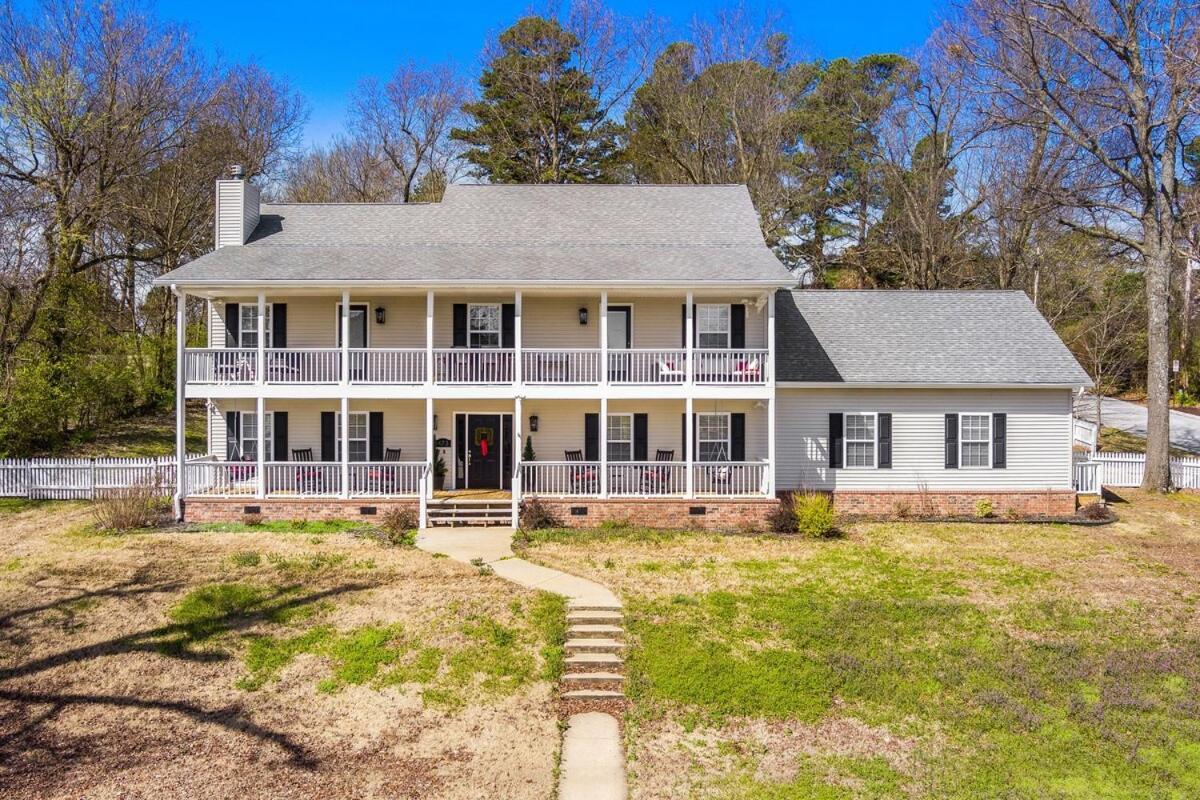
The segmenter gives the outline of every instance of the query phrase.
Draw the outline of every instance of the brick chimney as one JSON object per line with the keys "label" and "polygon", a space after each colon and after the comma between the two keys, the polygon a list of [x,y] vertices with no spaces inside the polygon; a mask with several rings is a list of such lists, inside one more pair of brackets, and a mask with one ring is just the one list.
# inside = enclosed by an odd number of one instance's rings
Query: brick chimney
{"label": "brick chimney", "polygon": [[229,178],[216,180],[215,239],[216,249],[226,246],[239,246],[244,244],[258,224],[260,198],[258,188],[246,181],[242,165],[232,165],[229,169]]}

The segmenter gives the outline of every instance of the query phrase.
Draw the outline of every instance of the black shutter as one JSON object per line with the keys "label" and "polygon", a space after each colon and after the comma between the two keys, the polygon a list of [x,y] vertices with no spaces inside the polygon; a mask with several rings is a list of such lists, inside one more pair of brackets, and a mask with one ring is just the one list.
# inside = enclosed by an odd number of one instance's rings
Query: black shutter
{"label": "black shutter", "polygon": [[369,411],[368,428],[368,459],[372,461],[381,461],[383,457],[383,441],[384,437],[383,420],[383,412]]}
{"label": "black shutter", "polygon": [[224,316],[226,336],[226,348],[237,348],[239,345],[240,312],[238,303],[225,303],[225,309]]}
{"label": "black shutter", "polygon": [[455,430],[456,474],[456,486],[461,486],[465,479],[466,454],[469,446],[466,431],[466,414],[455,414],[455,421],[454,426]]}
{"label": "black shutter", "polygon": [[648,415],[644,413],[635,413],[633,416],[633,460],[638,461],[644,461],[648,460]]}
{"label": "black shutter", "polygon": [[320,461],[325,462],[332,462],[337,461],[337,425],[335,412],[322,410],[320,418],[321,433],[320,440]]}
{"label": "black shutter", "polygon": [[843,464],[843,442],[844,438],[843,427],[843,413],[829,413],[828,453],[829,468],[841,468]]}
{"label": "black shutter", "polygon": [[467,317],[467,304],[461,303],[455,303],[453,306],[453,336],[452,345],[456,348],[465,348],[468,344]]}
{"label": "black shutter", "polygon": [[992,467],[1000,469],[1006,468],[1006,450],[1007,426],[1005,413],[995,413],[992,418],[993,438],[993,450]]}
{"label": "black shutter", "polygon": [[501,490],[511,489],[511,482],[513,470],[513,453],[515,445],[513,434],[512,415],[505,414],[501,416],[501,431],[500,444],[502,448],[501,469]]}
{"label": "black shutter", "polygon": [[234,411],[228,411],[226,414],[226,461],[236,461],[241,459],[240,444],[241,417],[240,412]]}
{"label": "black shutter", "polygon": [[584,457],[586,461],[599,461],[599,413],[585,413],[585,427],[584,434],[585,438],[584,449]]}
{"label": "black shutter", "polygon": [[506,303],[501,306],[501,347],[506,348],[513,348],[515,345],[515,305]]}
{"label": "black shutter", "polygon": [[686,461],[687,445],[687,422],[686,413],[681,414],[681,436],[680,440],[682,449],[678,455],[680,461]]}
{"label": "black shutter", "polygon": [[945,447],[945,469],[954,469],[958,468],[958,433],[959,419],[957,414],[945,414],[945,433],[944,437]]}
{"label": "black shutter", "polygon": [[271,307],[272,320],[271,341],[272,348],[283,348],[287,347],[286,337],[287,321],[287,304],[283,303],[274,303]]}
{"label": "black shutter", "polygon": [[273,459],[278,462],[285,462],[289,460],[288,424],[288,412],[276,411],[273,415]]}
{"label": "black shutter", "polygon": [[877,429],[878,441],[877,466],[881,468],[892,468],[892,413],[878,413],[877,418],[878,431]]}
{"label": "black shutter", "polygon": [[730,416],[730,425],[731,447],[730,460],[736,462],[741,462],[746,460],[745,453],[745,444],[746,422],[744,413],[732,413]]}
{"label": "black shutter", "polygon": [[734,349],[741,349],[745,348],[745,321],[746,317],[744,304],[731,304],[730,311],[730,346]]}

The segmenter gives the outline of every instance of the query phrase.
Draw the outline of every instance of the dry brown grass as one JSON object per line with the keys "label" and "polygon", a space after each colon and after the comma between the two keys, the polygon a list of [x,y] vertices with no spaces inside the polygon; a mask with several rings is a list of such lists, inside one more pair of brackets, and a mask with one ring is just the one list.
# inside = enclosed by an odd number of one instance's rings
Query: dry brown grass
{"label": "dry brown grass", "polygon": [[[465,706],[448,710],[423,703],[417,686],[350,685],[335,694],[315,691],[330,669],[322,657],[303,654],[282,669],[279,679],[254,692],[234,688],[245,672],[238,644],[168,656],[147,635],[168,622],[167,610],[196,587],[223,580],[295,587],[297,601],[317,604],[320,623],[343,631],[365,624],[398,624],[421,635],[424,646],[451,647],[462,630],[455,622],[474,614],[512,624],[512,601],[529,597],[505,582],[449,561],[344,534],[220,533],[166,532],[112,537],[81,532],[91,517],[85,505],[53,504],[0,515],[0,797],[78,797],[549,797],[558,738],[550,684],[536,680],[509,694],[469,694]],[[255,633],[258,622],[236,633]]]}

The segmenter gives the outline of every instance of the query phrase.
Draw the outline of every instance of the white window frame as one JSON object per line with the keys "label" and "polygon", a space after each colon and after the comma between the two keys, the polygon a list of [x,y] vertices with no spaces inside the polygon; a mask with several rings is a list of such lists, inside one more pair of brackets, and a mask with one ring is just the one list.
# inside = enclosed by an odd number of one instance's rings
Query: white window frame
{"label": "white window frame", "polygon": [[[370,460],[370,442],[369,411],[350,411],[349,415],[353,424],[355,417],[362,417],[363,437],[348,436],[347,442],[351,445],[351,454],[353,454],[353,444],[357,442],[363,442],[363,457],[360,461],[350,457],[350,463],[363,463]],[[337,462],[341,463],[342,429],[342,417],[341,412],[335,412],[336,428],[335,454]]]}
{"label": "white window frame", "polygon": [[[257,349],[257,342],[248,344],[244,338],[248,335],[257,338],[258,303],[239,303],[238,349]],[[265,304],[266,310],[266,316],[264,328],[265,334],[265,348],[270,349],[272,345],[272,331],[273,307],[274,303],[269,302]],[[245,324],[245,311],[248,307],[255,310],[250,327]]]}
{"label": "white window frame", "polygon": [[[695,456],[697,463],[724,463],[732,461],[732,433],[731,412],[696,412],[695,425],[695,435],[696,439]],[[704,417],[723,417],[725,421],[725,430],[726,434],[724,439],[702,439],[700,434],[701,430],[700,420]],[[725,455],[725,459],[707,460],[702,458],[702,444],[713,442],[720,442]]]}
{"label": "white window frame", "polygon": [[[246,446],[249,442],[257,450],[257,412],[240,412],[239,437],[237,444],[239,456],[244,458],[247,452]],[[265,452],[263,461],[268,462],[272,461],[274,452],[273,443],[273,412],[267,411],[264,415],[267,421],[264,433],[264,446]],[[256,426],[253,434],[247,436],[247,419],[255,420]]]}
{"label": "white window frame", "polygon": [[[503,303],[469,303],[467,311],[467,349],[501,349],[503,345]],[[494,331],[490,330],[476,331],[472,329],[472,311],[477,308],[494,308],[496,313],[495,317],[496,327]],[[490,334],[496,333],[496,345],[476,345],[474,339],[475,334]]]}
{"label": "white window frame", "polygon": [[[858,411],[843,411],[842,442],[842,468],[854,470],[871,470],[878,469],[878,445],[879,437],[878,412]],[[870,465],[851,465],[849,457],[849,446],[850,442],[859,443],[865,443],[867,439],[850,439],[849,434],[849,428],[848,419],[852,416],[870,417],[872,421],[871,458],[872,462]]]}
{"label": "white window frame", "polygon": [[[993,469],[993,427],[994,413],[989,411],[959,411],[958,416],[958,468],[963,469]],[[963,455],[965,443],[964,430],[965,418],[969,416],[976,417],[984,417],[986,422],[986,435],[983,442],[987,456],[987,465],[966,465]],[[972,443],[979,443],[979,440],[972,440]]]}
{"label": "white window frame", "polygon": [[[618,412],[609,414],[606,423],[606,453],[608,461],[618,463],[634,461],[634,413]],[[611,421],[618,417],[628,420],[629,439],[612,439]],[[625,459],[614,458],[610,447],[614,444],[628,444],[629,450],[629,457]]]}
{"label": "white window frame", "polygon": [[[730,304],[714,304],[696,304],[696,317],[694,321],[696,326],[695,341],[697,349],[707,350],[712,349],[729,349],[731,344],[732,328],[732,312]],[[724,330],[705,330],[701,322],[702,317],[701,310],[724,310]],[[717,336],[724,335],[724,344],[716,347],[701,344],[704,336]]]}

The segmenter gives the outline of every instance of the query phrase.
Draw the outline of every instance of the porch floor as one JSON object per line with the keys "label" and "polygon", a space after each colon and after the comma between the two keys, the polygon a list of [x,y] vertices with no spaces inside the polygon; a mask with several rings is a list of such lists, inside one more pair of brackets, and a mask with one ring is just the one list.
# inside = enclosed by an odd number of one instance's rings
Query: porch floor
{"label": "porch floor", "polygon": [[433,492],[434,499],[459,499],[482,500],[512,500],[512,493],[508,490],[486,489],[460,489],[456,490],[442,490]]}

